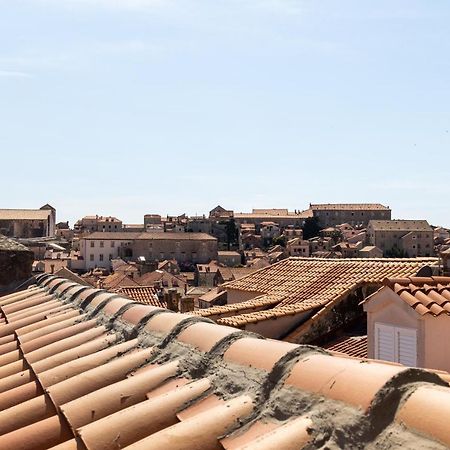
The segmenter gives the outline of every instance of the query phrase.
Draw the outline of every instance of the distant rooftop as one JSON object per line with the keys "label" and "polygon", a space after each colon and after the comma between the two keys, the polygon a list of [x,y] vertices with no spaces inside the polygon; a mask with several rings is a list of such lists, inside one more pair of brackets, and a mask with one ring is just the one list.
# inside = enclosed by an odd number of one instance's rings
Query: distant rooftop
{"label": "distant rooftop", "polygon": [[369,223],[372,228],[376,231],[387,231],[391,230],[404,231],[432,231],[431,227],[426,220],[371,220]]}
{"label": "distant rooftop", "polygon": [[390,210],[390,208],[381,204],[374,203],[374,204],[355,203],[341,204],[334,204],[329,203],[325,204],[310,204],[310,208],[314,211],[314,210],[318,211],[323,210],[346,210],[350,211],[355,210]]}
{"label": "distant rooftop", "polygon": [[0,209],[0,220],[47,220],[49,216],[53,212],[49,209]]}

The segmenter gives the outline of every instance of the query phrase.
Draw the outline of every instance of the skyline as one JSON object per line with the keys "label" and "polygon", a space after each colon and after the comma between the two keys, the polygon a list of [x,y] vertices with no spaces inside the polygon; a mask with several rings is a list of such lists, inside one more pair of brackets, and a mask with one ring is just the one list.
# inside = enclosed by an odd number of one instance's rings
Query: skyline
{"label": "skyline", "polygon": [[431,224],[450,227],[448,204],[450,184],[444,177],[450,162],[450,64],[445,56],[450,47],[450,6],[444,1],[428,3],[418,1],[378,2],[375,6],[355,1],[334,2],[241,0],[203,4],[197,1],[115,0],[29,0],[13,3],[0,0],[3,9],[0,19],[0,137],[3,190],[0,208],[37,208],[48,202],[57,208],[58,219],[73,222],[87,214],[113,215],[128,223],[141,223],[144,213],[175,214],[205,214],[218,204],[237,212],[260,208],[306,209],[310,203],[381,203],[391,207],[395,219],[427,219]]}

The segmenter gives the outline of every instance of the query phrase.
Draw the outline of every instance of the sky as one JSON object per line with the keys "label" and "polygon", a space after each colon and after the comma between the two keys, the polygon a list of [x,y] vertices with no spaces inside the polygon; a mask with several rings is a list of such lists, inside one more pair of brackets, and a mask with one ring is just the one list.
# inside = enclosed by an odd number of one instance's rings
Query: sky
{"label": "sky", "polygon": [[238,212],[259,208],[307,209],[309,203],[380,202],[393,208],[393,218],[428,219],[432,224],[450,227],[450,3],[446,0],[423,1],[407,0],[350,1],[346,0],[0,0],[0,208],[36,208],[48,202],[57,208],[57,220],[74,220],[89,214],[113,215],[128,223],[141,223],[145,213],[178,214],[203,214],[218,204]]}

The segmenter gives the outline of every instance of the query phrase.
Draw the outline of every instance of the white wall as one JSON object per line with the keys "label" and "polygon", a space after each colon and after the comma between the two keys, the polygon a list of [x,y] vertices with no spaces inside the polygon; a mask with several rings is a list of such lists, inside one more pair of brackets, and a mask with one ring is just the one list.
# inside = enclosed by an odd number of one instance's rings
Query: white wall
{"label": "white wall", "polygon": [[[82,239],[80,245],[80,253],[84,260],[85,266],[85,270],[89,270],[97,267],[109,269],[111,264],[110,261],[110,256],[111,254],[113,259],[118,257],[118,252],[121,244],[129,242],[131,240],[119,239],[112,240],[110,239],[106,240],[96,239],[90,239],[87,237]],[[100,260],[100,255],[103,255],[103,261]],[[103,247],[100,246],[100,242],[104,242]],[[94,247],[91,247],[91,242],[94,242]],[[114,242],[114,247],[111,246],[111,242]],[[91,255],[93,255],[93,260],[91,260]]]}

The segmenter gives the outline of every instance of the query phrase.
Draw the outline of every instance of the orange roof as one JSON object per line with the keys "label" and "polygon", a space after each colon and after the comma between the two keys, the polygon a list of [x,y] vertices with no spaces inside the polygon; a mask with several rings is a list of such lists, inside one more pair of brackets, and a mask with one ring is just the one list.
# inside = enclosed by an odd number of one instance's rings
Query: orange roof
{"label": "orange roof", "polygon": [[0,449],[114,449],[209,449],[338,448],[345,442],[346,448],[424,448],[443,449],[450,445],[447,418],[450,412],[450,389],[445,381],[450,374],[409,368],[396,364],[340,356],[312,346],[301,346],[251,335],[188,315],[174,313],[134,302],[125,298],[48,275],[39,277],[35,287],[0,298]]}
{"label": "orange roof", "polygon": [[126,274],[128,273],[120,272],[116,272],[105,277],[102,281],[102,286],[108,290],[117,289],[121,287],[128,286],[136,286],[139,284]]}
{"label": "orange roof", "polygon": [[[382,285],[383,280],[387,277],[395,277],[414,276],[421,268],[438,260],[434,258],[395,259],[382,258],[340,259],[330,259],[291,257],[280,262],[223,285],[228,290],[236,290],[269,295],[278,299],[278,305],[271,310],[257,313],[251,317],[252,323],[258,316],[262,320],[281,316],[278,309],[293,305],[298,309],[300,304],[304,305],[302,311],[322,307],[332,301],[345,297],[353,290],[363,285]],[[248,317],[235,318],[234,323],[241,325],[248,323]],[[285,309],[291,315],[291,309]]]}
{"label": "orange roof", "polygon": [[162,308],[166,308],[167,306],[164,301],[160,300],[156,293],[156,289],[152,286],[129,286],[125,287],[122,287],[116,290],[117,293],[122,294],[127,297],[140,303],[153,306]]}
{"label": "orange roof", "polygon": [[368,352],[367,335],[363,336],[344,336],[325,346],[328,351],[342,353],[354,357],[363,358],[367,358]]}
{"label": "orange roof", "polygon": [[442,314],[450,315],[450,277],[410,277],[401,279],[389,279],[385,280],[385,285],[389,286],[402,300],[413,308],[418,314],[423,315],[429,314],[433,316],[438,316]]}

